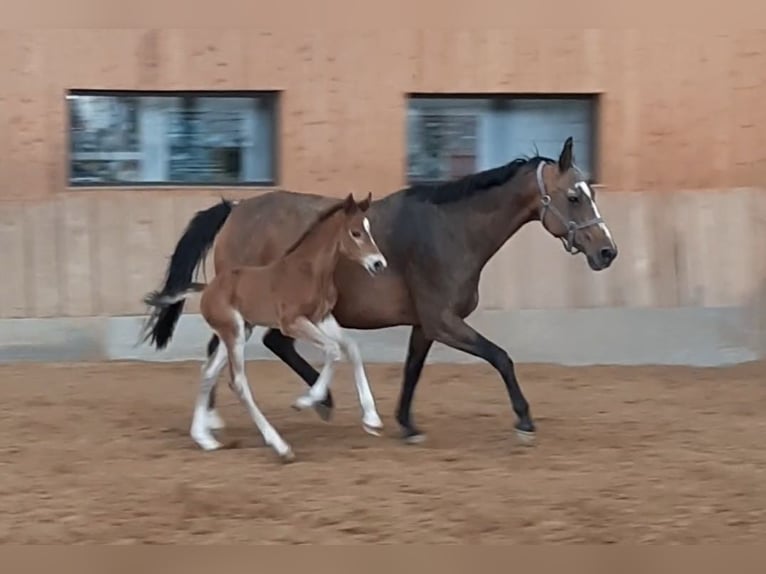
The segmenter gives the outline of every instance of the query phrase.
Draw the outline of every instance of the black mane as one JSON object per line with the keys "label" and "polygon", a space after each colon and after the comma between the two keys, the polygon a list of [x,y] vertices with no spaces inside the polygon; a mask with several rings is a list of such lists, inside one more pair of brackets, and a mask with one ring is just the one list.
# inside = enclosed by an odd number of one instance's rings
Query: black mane
{"label": "black mane", "polygon": [[453,181],[435,184],[417,184],[403,190],[405,196],[433,204],[442,204],[456,202],[504,184],[514,177],[520,170],[526,167],[536,168],[540,162],[556,163],[554,159],[536,155],[531,157],[519,157],[504,165],[462,177]]}

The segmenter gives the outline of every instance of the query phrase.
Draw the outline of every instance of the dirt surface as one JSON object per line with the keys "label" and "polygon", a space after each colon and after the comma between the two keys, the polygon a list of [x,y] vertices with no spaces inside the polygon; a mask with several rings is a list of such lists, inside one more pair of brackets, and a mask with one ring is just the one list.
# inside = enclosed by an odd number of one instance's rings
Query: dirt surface
{"label": "dirt surface", "polygon": [[297,413],[289,407],[303,386],[281,364],[251,361],[247,370],[259,405],[296,452],[296,462],[283,466],[263,443],[224,381],[218,397],[227,428],[218,436],[242,440],[242,448],[204,454],[187,435],[198,380],[199,364],[0,365],[2,399],[0,418],[0,542],[42,543],[219,542],[275,543],[424,542],[666,542],[677,543],[763,541],[766,534],[766,364],[723,369],[648,368],[564,368],[520,364],[517,371],[539,427],[536,446],[520,446],[512,431],[514,418],[499,377],[486,365],[427,365],[415,402],[416,420],[429,435],[426,443],[413,447],[400,443],[393,413],[400,382],[400,365],[368,365],[370,378],[386,428],[385,438],[364,434],[348,366],[339,369],[334,386],[339,407],[332,422],[322,423],[312,411]]}

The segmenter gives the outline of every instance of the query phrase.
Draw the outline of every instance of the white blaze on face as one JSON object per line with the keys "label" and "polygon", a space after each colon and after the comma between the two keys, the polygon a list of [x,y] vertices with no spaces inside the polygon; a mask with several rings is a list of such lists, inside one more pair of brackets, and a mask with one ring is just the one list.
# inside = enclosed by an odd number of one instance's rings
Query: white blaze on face
{"label": "white blaze on face", "polygon": [[[374,269],[375,264],[381,262],[385,268],[387,264],[385,257],[381,254],[379,255],[369,255],[364,258],[363,264],[369,270]],[[366,216],[363,220],[363,227],[370,241],[375,248],[380,251],[371,232],[371,227],[368,219]]]}
{"label": "white blaze on face", "polygon": [[[592,207],[595,218],[601,219],[601,215],[595,200],[591,189],[585,181],[578,181],[575,185],[589,201]],[[602,220],[598,225],[612,244],[614,242],[611,234],[606,224]]]}

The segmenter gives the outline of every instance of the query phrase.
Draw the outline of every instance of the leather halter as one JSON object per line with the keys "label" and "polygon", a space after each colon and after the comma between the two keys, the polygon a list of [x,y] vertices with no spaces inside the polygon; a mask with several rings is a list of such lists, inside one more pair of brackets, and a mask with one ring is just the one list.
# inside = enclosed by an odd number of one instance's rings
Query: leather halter
{"label": "leather halter", "polygon": [[545,162],[541,161],[537,167],[536,174],[538,187],[541,195],[541,202],[540,221],[544,226],[544,218],[549,211],[562,223],[567,230],[566,235],[559,237],[566,251],[573,255],[582,252],[574,243],[575,233],[579,230],[603,223],[602,217],[595,217],[584,222],[578,223],[570,219],[569,220],[553,205],[551,196],[547,193],[542,174]]}

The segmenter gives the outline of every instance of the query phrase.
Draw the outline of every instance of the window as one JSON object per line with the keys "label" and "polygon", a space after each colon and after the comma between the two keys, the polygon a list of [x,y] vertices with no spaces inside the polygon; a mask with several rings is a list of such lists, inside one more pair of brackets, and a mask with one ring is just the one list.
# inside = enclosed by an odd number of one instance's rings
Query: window
{"label": "window", "polygon": [[168,185],[273,185],[275,181],[275,157],[276,93],[161,92],[157,93],[130,92],[74,91],[67,95],[70,125],[69,183],[73,186]]}
{"label": "window", "polygon": [[435,97],[430,95],[409,97],[407,134],[408,154],[407,165],[408,179],[411,184],[425,182],[442,182],[502,165],[517,157],[537,153],[558,159],[564,141],[571,135],[574,140],[575,162],[591,181],[595,180],[595,135],[596,97],[591,95],[475,97]]}

